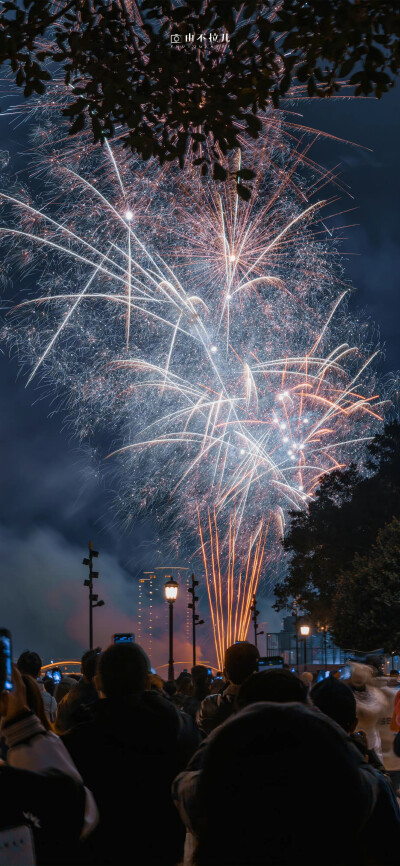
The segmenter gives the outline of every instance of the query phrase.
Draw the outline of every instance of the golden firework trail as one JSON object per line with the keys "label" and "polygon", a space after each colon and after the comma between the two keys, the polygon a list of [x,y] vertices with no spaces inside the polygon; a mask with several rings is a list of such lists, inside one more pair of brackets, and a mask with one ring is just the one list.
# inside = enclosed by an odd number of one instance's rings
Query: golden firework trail
{"label": "golden firework trail", "polygon": [[250,621],[252,600],[257,590],[261,574],[269,524],[262,519],[255,532],[250,532],[247,551],[243,560],[241,553],[237,554],[237,529],[235,515],[230,516],[226,551],[224,548],[224,539],[220,537],[215,509],[212,514],[208,511],[208,520],[203,532],[200,515],[198,510],[199,531],[207,591],[211,616],[218,667],[223,670],[225,649],[238,641],[246,641]]}

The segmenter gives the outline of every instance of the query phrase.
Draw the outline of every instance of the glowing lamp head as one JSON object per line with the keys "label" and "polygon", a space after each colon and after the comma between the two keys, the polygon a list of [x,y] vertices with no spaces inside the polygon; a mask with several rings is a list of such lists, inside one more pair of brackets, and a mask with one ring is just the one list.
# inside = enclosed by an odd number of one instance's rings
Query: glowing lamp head
{"label": "glowing lamp head", "polygon": [[309,419],[306,417],[305,417],[303,419],[302,418],[303,424],[307,424],[309,423]]}
{"label": "glowing lamp head", "polygon": [[245,449],[243,448],[240,449],[240,454],[244,455],[245,453]]}
{"label": "glowing lamp head", "polygon": [[124,216],[125,218],[128,222],[132,221],[133,217],[133,212],[129,209],[128,208],[125,212]]}
{"label": "glowing lamp head", "polygon": [[228,293],[226,296],[226,298],[228,301],[232,300],[232,295]]}
{"label": "glowing lamp head", "polygon": [[173,603],[176,601],[178,592],[178,585],[176,581],[174,581],[172,577],[166,575],[166,577],[169,577],[164,587],[165,598],[169,603]]}
{"label": "glowing lamp head", "polygon": [[230,263],[234,263],[236,260],[236,255],[233,253],[231,253],[228,258]]}
{"label": "glowing lamp head", "polygon": [[212,353],[216,353],[217,351],[217,346],[213,345],[211,347],[211,351]]}
{"label": "glowing lamp head", "polygon": [[300,632],[303,637],[307,637],[309,635],[310,631],[310,627],[307,625],[303,625],[301,626],[300,627]]}

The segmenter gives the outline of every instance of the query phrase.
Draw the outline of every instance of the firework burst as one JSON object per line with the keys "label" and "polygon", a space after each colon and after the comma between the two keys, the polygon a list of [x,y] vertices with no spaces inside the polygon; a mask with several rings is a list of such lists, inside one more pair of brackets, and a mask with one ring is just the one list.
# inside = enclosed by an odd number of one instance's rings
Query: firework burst
{"label": "firework burst", "polygon": [[[264,557],[267,525],[282,528],[289,509],[304,508],[323,476],[357,459],[381,422],[385,401],[377,392],[373,361],[378,351],[366,344],[364,329],[351,320],[345,304],[349,288],[343,281],[330,218],[337,215],[336,196],[312,197],[331,177],[313,167],[305,144],[289,147],[276,111],[264,120],[264,134],[257,146],[245,141],[246,163],[257,171],[250,203],[238,200],[235,182],[218,185],[191,172],[190,159],[181,173],[134,162],[107,144],[102,149],[64,152],[44,123],[37,132],[38,152],[30,171],[43,182],[39,205],[17,187],[1,193],[4,210],[1,232],[10,266],[18,266],[36,282],[33,297],[25,297],[13,312],[6,330],[29,369],[28,381],[45,381],[62,395],[78,435],[93,435],[99,428],[111,431],[114,444],[108,456],[120,466],[118,507],[129,523],[140,508],[151,508],[168,520],[172,538],[199,531],[219,660],[227,640],[248,633],[250,598],[273,555],[273,541]],[[240,151],[228,167],[240,171]],[[299,179],[299,165],[309,168]]]}

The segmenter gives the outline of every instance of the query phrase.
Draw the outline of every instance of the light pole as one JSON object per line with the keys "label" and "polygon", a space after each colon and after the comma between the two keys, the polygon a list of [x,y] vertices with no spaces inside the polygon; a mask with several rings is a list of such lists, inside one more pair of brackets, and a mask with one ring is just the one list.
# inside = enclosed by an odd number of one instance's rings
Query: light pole
{"label": "light pole", "polygon": [[173,606],[176,600],[178,592],[178,583],[169,575],[165,575],[166,578],[169,578],[165,584],[164,591],[166,599],[169,605],[169,650],[168,673],[168,680],[173,681],[174,679],[174,670],[173,647]]}
{"label": "light pole", "polygon": [[304,645],[304,670],[306,670],[306,641],[310,631],[310,627],[306,625],[301,625],[300,628],[300,632],[302,636]]}
{"label": "light pole", "polygon": [[89,557],[83,559],[83,564],[89,567],[89,578],[84,581],[84,586],[89,587],[89,647],[91,651],[93,648],[93,608],[95,607],[104,606],[105,602],[102,600],[98,600],[98,595],[93,593],[93,579],[98,578],[99,576],[99,572],[93,571],[93,558],[97,558],[100,552],[93,550],[93,546],[91,541],[89,541]]}
{"label": "light pole", "polygon": [[254,643],[257,648],[257,637],[265,633],[263,630],[258,631],[258,617],[260,612],[261,611],[257,610],[256,595],[253,595],[252,604],[250,610],[252,613],[252,619],[254,626]]}
{"label": "light pole", "polygon": [[204,624],[204,620],[199,618],[199,614],[196,613],[196,603],[198,600],[198,596],[194,593],[196,593],[196,586],[199,585],[199,581],[195,580],[194,574],[191,575],[192,586],[188,588],[188,592],[192,597],[192,601],[188,604],[188,608],[192,610],[192,634],[193,656],[193,666],[197,665],[196,664],[196,626]]}
{"label": "light pole", "polygon": [[295,635],[296,657],[296,667],[298,670],[299,664],[299,656],[298,633],[298,600],[299,599],[295,598],[293,604],[294,613],[295,621]]}
{"label": "light pole", "polygon": [[327,664],[327,634],[328,626],[326,625],[320,625],[319,630],[322,634],[322,661],[326,668]]}

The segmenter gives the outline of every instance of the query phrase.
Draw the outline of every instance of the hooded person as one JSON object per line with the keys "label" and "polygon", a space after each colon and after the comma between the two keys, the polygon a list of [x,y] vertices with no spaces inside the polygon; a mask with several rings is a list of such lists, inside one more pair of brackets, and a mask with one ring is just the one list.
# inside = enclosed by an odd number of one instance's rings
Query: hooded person
{"label": "hooded person", "polygon": [[185,831],[172,802],[171,785],[174,776],[184,767],[198,744],[200,736],[192,720],[157,691],[147,690],[149,662],[141,647],[134,644],[112,644],[100,655],[95,680],[100,699],[94,706],[92,719],[77,726],[65,734],[62,739],[87,785],[91,787],[99,809],[100,823],[89,841],[88,859],[97,866],[148,864],[174,864],[182,857]]}
{"label": "hooded person", "polygon": [[[189,800],[177,804],[182,816],[197,841],[191,862],[197,866],[241,866],[245,863],[262,866],[270,864],[318,864],[324,866],[379,863],[388,864],[396,862],[400,833],[400,815],[396,801],[386,780],[366,764],[345,733],[334,722],[304,704],[260,702],[247,707],[231,717],[211,734],[203,745],[204,758],[201,770],[195,775]],[[332,832],[332,817],[337,811],[340,802],[340,830]],[[303,832],[312,815],[313,834]],[[174,790],[179,787],[181,775],[174,781]]]}
{"label": "hooded person", "polygon": [[289,670],[272,668],[252,674],[243,684],[237,696],[236,703],[237,709],[241,709],[253,703],[269,701],[268,702],[286,703],[291,702],[308,703],[308,687],[303,680]]}
{"label": "hooded person", "polygon": [[65,733],[71,728],[83,721],[89,720],[95,703],[98,699],[98,695],[94,682],[98,657],[101,651],[100,646],[95,649],[89,650],[84,653],[81,659],[81,670],[82,676],[79,682],[72,681],[72,686],[59,700],[57,691],[63,683],[61,683],[57,686],[56,693],[56,697],[58,705],[55,723],[55,729],[58,734]]}
{"label": "hooded person", "polygon": [[314,685],[309,697],[314,705],[338,724],[348,733],[351,740],[357,747],[364,758],[373,767],[386,775],[390,779],[390,774],[386,774],[386,767],[380,760],[373,749],[369,749],[364,732],[356,731],[358,725],[357,710],[357,705],[353,690],[344,681],[338,680],[332,676]]}
{"label": "hooded person", "polygon": [[211,694],[204,698],[197,713],[196,720],[200,731],[206,736],[235,712],[237,696],[241,686],[249,676],[256,671],[259,655],[257,647],[245,641],[241,641],[234,644],[226,649],[224,659],[224,675],[227,685],[222,693]]}
{"label": "hooded person", "polygon": [[358,663],[352,663],[350,678],[346,681],[353,691],[356,702],[358,724],[356,730],[364,732],[366,736],[368,748],[374,751],[382,763],[382,747],[378,727],[379,721],[386,711],[387,701],[381,689],[374,684],[374,671],[370,666]]}
{"label": "hooded person", "polygon": [[[35,652],[26,650],[19,657],[17,663],[17,667],[21,674],[30,675],[33,679],[38,680],[41,672],[42,665],[42,661],[39,655]],[[43,682],[38,682],[41,692],[46,714],[51,724],[55,721],[57,709],[57,703],[54,697],[46,689]]]}

